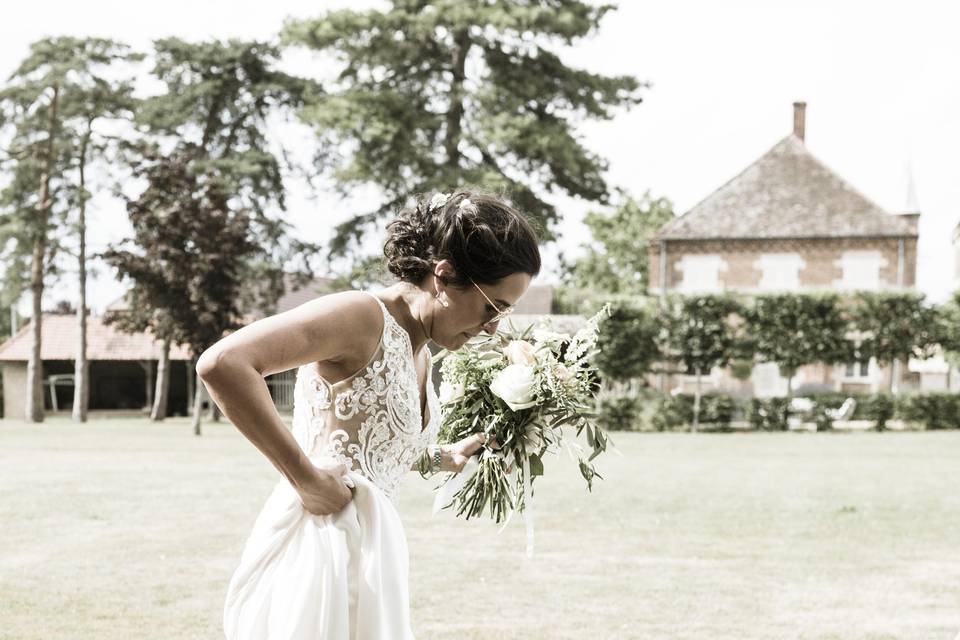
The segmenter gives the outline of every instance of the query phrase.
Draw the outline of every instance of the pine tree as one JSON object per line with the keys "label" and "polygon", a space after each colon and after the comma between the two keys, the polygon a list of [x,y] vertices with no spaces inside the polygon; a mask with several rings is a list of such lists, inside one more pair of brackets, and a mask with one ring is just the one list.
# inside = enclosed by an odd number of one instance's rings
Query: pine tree
{"label": "pine tree", "polygon": [[610,119],[615,108],[638,104],[640,83],[630,76],[609,77],[568,66],[558,51],[595,31],[612,5],[597,6],[573,0],[467,3],[456,0],[394,0],[386,11],[330,11],[315,19],[289,22],[284,31],[285,42],[336,55],[342,61],[343,71],[301,113],[302,120],[314,126],[319,140],[318,159],[342,194],[358,186],[375,185],[383,194],[382,206],[340,224],[330,248],[332,256],[344,255],[373,223],[394,212],[417,192],[448,191],[462,185],[478,185],[504,194],[548,231],[560,215],[547,198],[555,190],[590,201],[607,202],[606,162],[583,146],[574,127],[583,119]]}

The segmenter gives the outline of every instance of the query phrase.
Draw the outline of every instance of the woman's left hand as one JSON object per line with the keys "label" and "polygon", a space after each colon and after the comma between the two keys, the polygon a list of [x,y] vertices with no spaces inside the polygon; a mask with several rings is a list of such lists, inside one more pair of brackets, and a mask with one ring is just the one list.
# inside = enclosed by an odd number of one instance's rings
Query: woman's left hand
{"label": "woman's left hand", "polygon": [[[458,472],[462,470],[471,456],[478,452],[487,440],[485,434],[477,433],[469,436],[449,446],[448,452],[449,458],[450,471]],[[487,444],[490,448],[495,450],[500,449],[501,446],[495,438],[490,438]]]}

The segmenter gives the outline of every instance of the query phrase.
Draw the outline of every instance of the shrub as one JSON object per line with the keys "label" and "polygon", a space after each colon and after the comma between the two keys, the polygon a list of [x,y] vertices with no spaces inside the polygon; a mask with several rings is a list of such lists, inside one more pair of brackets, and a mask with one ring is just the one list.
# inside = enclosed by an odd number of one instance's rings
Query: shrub
{"label": "shrub", "polygon": [[597,398],[597,422],[601,428],[611,431],[618,431],[639,430],[640,425],[639,416],[641,409],[641,400],[637,395],[629,393],[606,393]]}
{"label": "shrub", "polygon": [[763,399],[753,398],[748,408],[747,415],[748,420],[755,429],[770,431],[782,431],[788,429],[788,418],[790,413],[789,404],[789,399],[784,397],[773,397],[775,398]]}
{"label": "shrub", "polygon": [[[661,431],[689,425],[693,423],[693,416],[694,396],[689,394],[661,397],[651,421],[654,427]],[[700,417],[701,424],[709,424],[721,429],[728,428],[733,418],[737,408],[735,400],[731,396],[724,394],[710,393],[701,396]]]}
{"label": "shrub", "polygon": [[922,423],[930,430],[949,428],[960,428],[960,396],[954,394],[940,393],[932,393],[930,394],[901,396],[897,398],[895,411],[897,416],[906,421]]}
{"label": "shrub", "polygon": [[886,424],[895,414],[896,406],[894,398],[891,394],[885,393],[878,393],[868,396],[858,398],[858,406],[854,416],[873,421],[875,428],[879,431],[886,429]]}

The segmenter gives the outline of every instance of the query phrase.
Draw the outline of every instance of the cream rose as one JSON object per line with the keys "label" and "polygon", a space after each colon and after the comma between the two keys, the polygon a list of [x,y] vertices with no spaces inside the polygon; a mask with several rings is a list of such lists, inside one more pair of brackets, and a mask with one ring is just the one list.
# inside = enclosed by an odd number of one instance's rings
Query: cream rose
{"label": "cream rose", "polygon": [[444,404],[455,402],[464,396],[464,391],[465,391],[463,383],[456,383],[452,384],[443,380],[440,385],[439,392],[439,400]]}
{"label": "cream rose", "polygon": [[562,363],[558,363],[551,369],[554,376],[561,384],[568,385],[573,381],[574,377],[571,371]]}
{"label": "cream rose", "polygon": [[521,364],[510,364],[496,375],[490,384],[490,388],[493,393],[504,400],[511,410],[515,411],[531,407],[537,404],[535,399],[536,387],[536,380],[533,366]]}
{"label": "cream rose", "polygon": [[535,352],[535,347],[530,343],[524,340],[511,340],[503,351],[511,365],[531,365],[536,364],[537,360]]}

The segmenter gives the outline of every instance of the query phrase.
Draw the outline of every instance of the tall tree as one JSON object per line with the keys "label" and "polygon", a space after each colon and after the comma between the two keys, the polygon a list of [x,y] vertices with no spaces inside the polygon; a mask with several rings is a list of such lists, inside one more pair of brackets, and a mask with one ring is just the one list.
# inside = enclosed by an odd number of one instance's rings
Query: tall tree
{"label": "tall tree", "polygon": [[[104,253],[104,258],[134,284],[130,293],[131,311],[119,314],[119,321],[133,327],[143,326],[144,316],[139,309],[153,309],[150,328],[163,339],[167,350],[170,342],[188,345],[194,360],[227,331],[240,325],[241,315],[238,303],[245,262],[266,252],[251,234],[250,213],[230,206],[229,197],[216,178],[196,173],[193,169],[197,163],[191,157],[150,155],[136,174],[147,180],[147,187],[137,199],[128,203],[128,211],[134,231],[133,239]],[[201,386],[197,384],[193,410],[194,433],[200,436]]]}
{"label": "tall tree", "polygon": [[849,361],[854,358],[851,342],[848,337],[853,329],[840,297],[835,294],[770,294],[756,297],[747,312],[745,333],[748,337],[749,349],[762,361],[774,362],[778,365],[781,373],[787,380],[787,398],[792,396],[792,380],[799,368],[805,365],[820,363],[833,364]]}
{"label": "tall tree", "polygon": [[65,124],[65,132],[72,134],[73,203],[77,210],[76,229],[78,277],[78,296],[76,308],[78,323],[78,341],[75,361],[73,421],[86,422],[89,397],[89,365],[87,359],[87,318],[88,312],[86,292],[87,270],[86,226],[87,206],[90,196],[88,176],[89,166],[99,160],[102,166],[116,159],[120,140],[112,133],[103,132],[100,126],[105,120],[114,125],[118,119],[131,120],[138,101],[133,97],[133,85],[131,79],[119,78],[115,65],[142,59],[141,55],[132,53],[126,45],[111,40],[93,39],[78,41],[68,39],[57,43],[67,49],[66,55],[78,49],[95,54],[96,65],[82,64],[73,69],[71,86],[63,94],[61,111]]}
{"label": "tall tree", "polygon": [[318,158],[341,194],[359,186],[375,185],[384,197],[378,209],[358,215],[339,225],[330,248],[333,255],[344,255],[370,225],[401,207],[415,192],[448,191],[460,185],[480,185],[507,194],[518,207],[536,217],[547,231],[558,218],[557,209],[544,198],[554,190],[590,201],[607,202],[606,162],[583,146],[574,128],[581,119],[611,119],[615,108],[639,104],[639,81],[629,76],[609,77],[570,67],[561,58],[559,50],[593,33],[612,7],[573,0],[467,3],[456,0],[395,0],[384,10],[326,12],[317,19],[292,21],[283,29],[285,42],[336,55],[344,64],[341,73],[302,111],[302,119],[316,128],[320,147]]}
{"label": "tall tree", "polygon": [[563,291],[560,296],[571,311],[577,312],[581,301],[599,293],[639,296],[645,295],[649,284],[648,263],[649,238],[674,215],[671,203],[665,198],[654,198],[647,192],[638,200],[628,195],[610,212],[594,211],[587,214],[584,220],[592,239],[582,244],[583,254],[564,265]]}
{"label": "tall tree", "polygon": [[265,42],[236,40],[190,43],[173,37],[155,41],[153,74],[166,90],[145,100],[137,116],[149,136],[194,164],[190,171],[215,179],[233,204],[250,213],[251,232],[266,250],[243,266],[245,282],[252,284],[241,292],[247,305],[269,309],[284,291],[284,268],[306,278],[310,272],[309,257],[318,252],[318,246],[291,236],[281,214],[287,208],[281,159],[288,154],[269,134],[269,120],[291,116],[321,89],[315,82],[279,71],[280,48]]}
{"label": "tall tree", "polygon": [[84,103],[108,86],[101,73],[126,53],[124,47],[112,41],[95,38],[56,37],[43,39],[32,44],[28,56],[15,71],[0,94],[0,119],[5,129],[4,140],[9,142],[1,160],[12,177],[0,197],[0,244],[3,248],[5,268],[5,297],[15,299],[29,280],[33,308],[31,357],[28,362],[26,416],[33,421],[43,420],[42,373],[42,301],[46,276],[56,268],[55,254],[63,245],[65,224],[61,218],[72,204],[67,199],[78,192],[67,174],[75,163]]}
{"label": "tall tree", "polygon": [[736,338],[736,328],[735,317],[742,312],[740,305],[733,298],[723,295],[683,296],[671,301],[664,308],[667,352],[673,360],[683,365],[688,372],[694,374],[696,378],[692,431],[699,428],[702,374],[710,372],[713,368],[726,366],[734,353]]}
{"label": "tall tree", "polygon": [[[313,82],[278,71],[279,49],[266,43],[239,40],[190,43],[173,37],[155,41],[153,73],[165,90],[145,100],[136,117],[148,141],[136,146],[141,157],[132,159],[141,174],[153,167],[153,182],[184,180],[187,174],[216,185],[233,206],[250,214],[244,216],[249,233],[263,250],[242,255],[238,264],[230,264],[230,270],[241,274],[242,289],[234,293],[244,309],[270,309],[283,292],[285,270],[293,271],[295,281],[310,275],[309,256],[318,252],[316,246],[289,236],[287,225],[277,213],[285,210],[285,189],[281,160],[285,153],[268,137],[268,121],[277,116],[291,116],[318,87]],[[171,345],[183,338],[182,326],[178,324],[174,307],[180,302],[139,289],[142,279],[130,276],[136,284],[130,294],[128,309],[112,318],[129,331],[149,330],[162,341],[151,418],[162,421],[167,411]],[[145,230],[134,239],[143,256],[162,252],[162,248],[149,246],[155,237]],[[168,206],[150,186],[138,200],[143,206]],[[159,161],[159,148],[170,150],[174,158],[165,169]]]}
{"label": "tall tree", "polygon": [[881,365],[892,364],[889,389],[893,394],[899,391],[899,367],[912,356],[928,358],[941,336],[937,309],[926,304],[923,294],[892,292],[864,292],[857,292],[854,314],[854,324],[863,337],[859,347],[859,360],[868,360],[872,357]]}

